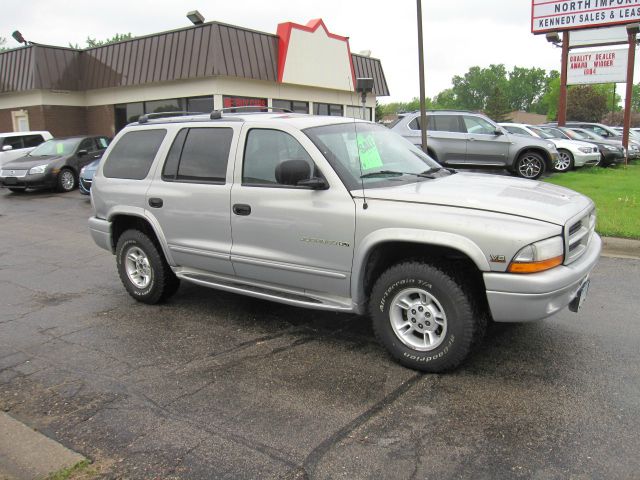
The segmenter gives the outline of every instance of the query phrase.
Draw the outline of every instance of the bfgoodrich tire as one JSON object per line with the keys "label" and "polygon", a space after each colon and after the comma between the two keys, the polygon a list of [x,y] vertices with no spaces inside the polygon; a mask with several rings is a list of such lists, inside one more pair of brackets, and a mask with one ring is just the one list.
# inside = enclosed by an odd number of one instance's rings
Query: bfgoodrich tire
{"label": "bfgoodrich tire", "polygon": [[158,247],[147,235],[138,230],[127,230],[119,238],[116,249],[116,259],[119,276],[128,293],[136,300],[148,304],[154,304],[164,301],[176,292],[179,286],[179,280],[172,271]]}
{"label": "bfgoodrich tire", "polygon": [[416,261],[398,264],[388,269],[377,281],[372,292],[369,305],[375,333],[378,339],[398,362],[408,367],[427,372],[441,372],[455,368],[464,360],[483,331],[482,323],[486,318],[474,311],[474,299],[454,277],[440,269],[425,263]]}

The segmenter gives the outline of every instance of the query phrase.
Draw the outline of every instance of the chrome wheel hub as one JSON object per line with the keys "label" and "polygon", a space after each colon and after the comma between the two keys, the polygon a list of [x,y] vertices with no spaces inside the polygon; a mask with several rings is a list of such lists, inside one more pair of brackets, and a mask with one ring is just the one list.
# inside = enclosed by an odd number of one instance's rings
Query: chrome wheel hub
{"label": "chrome wheel hub", "polygon": [[543,166],[542,162],[539,158],[530,156],[525,156],[519,163],[518,168],[519,172],[523,177],[528,178],[533,178],[538,176],[542,172]]}
{"label": "chrome wheel hub", "polygon": [[150,284],[152,277],[152,272],[147,255],[139,247],[133,246],[127,250],[125,257],[125,269],[129,279],[137,288],[144,289]]}
{"label": "chrome wheel hub", "polygon": [[415,350],[422,351],[428,351],[437,348],[444,340],[447,330],[447,322],[446,315],[439,301],[431,294],[425,290],[418,288],[411,288],[400,291],[393,299],[389,313],[391,326],[395,334],[402,343]]}
{"label": "chrome wheel hub", "polygon": [[66,170],[61,173],[61,176],[62,174],[61,181],[62,187],[66,190],[70,190],[73,188],[74,184],[74,178],[73,173],[67,170]]}
{"label": "chrome wheel hub", "polygon": [[559,152],[559,157],[554,167],[558,170],[563,171],[568,169],[570,165],[570,159],[568,154],[563,152]]}

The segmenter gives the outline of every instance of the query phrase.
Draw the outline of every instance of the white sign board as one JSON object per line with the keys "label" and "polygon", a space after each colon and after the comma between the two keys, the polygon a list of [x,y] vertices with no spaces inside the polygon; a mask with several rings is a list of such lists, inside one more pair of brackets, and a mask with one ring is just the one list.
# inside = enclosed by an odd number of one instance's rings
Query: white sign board
{"label": "white sign board", "polygon": [[556,31],[591,28],[640,22],[640,0],[532,0],[532,22],[531,29],[534,34]]}
{"label": "white sign board", "polygon": [[626,82],[626,73],[628,58],[628,51],[624,49],[616,50],[603,50],[587,52],[581,51],[569,52],[567,69],[568,73],[567,80],[567,84],[587,84],[610,83],[622,83]]}

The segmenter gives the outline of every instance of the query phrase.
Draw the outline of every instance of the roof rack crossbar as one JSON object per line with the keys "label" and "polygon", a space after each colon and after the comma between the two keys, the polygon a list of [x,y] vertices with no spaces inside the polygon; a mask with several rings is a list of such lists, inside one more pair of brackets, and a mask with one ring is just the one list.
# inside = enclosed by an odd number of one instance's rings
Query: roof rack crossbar
{"label": "roof rack crossbar", "polygon": [[141,115],[138,119],[138,123],[142,124],[146,123],[152,119],[159,118],[176,117],[181,116],[198,115],[205,114],[205,112],[199,112],[177,111],[169,111],[165,112],[155,112]]}
{"label": "roof rack crossbar", "polygon": [[210,115],[210,119],[219,119],[222,117],[222,113],[227,111],[231,111],[253,109],[258,109],[261,111],[265,110],[268,111],[279,111],[285,113],[294,113],[289,109],[278,107],[271,107],[256,105],[246,105],[248,106],[229,107],[213,110]]}

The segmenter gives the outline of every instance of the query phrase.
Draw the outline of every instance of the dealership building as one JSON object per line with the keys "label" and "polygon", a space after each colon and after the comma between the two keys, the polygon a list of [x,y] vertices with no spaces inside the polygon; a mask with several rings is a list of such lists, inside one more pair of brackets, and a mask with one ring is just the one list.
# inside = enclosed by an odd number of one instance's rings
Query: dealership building
{"label": "dealership building", "polygon": [[[216,22],[210,22],[88,49],[76,49],[34,44],[0,53],[0,132],[34,130],[48,130],[55,136],[90,134],[111,136],[144,113],[174,111],[209,112],[214,109],[248,106],[285,108],[295,112],[373,119],[376,97],[390,95],[380,60],[368,56],[350,53],[349,38],[331,33],[320,18],[303,25],[288,22],[280,24],[275,35]],[[374,86],[363,111],[360,96],[354,91],[356,78],[373,78]]]}

